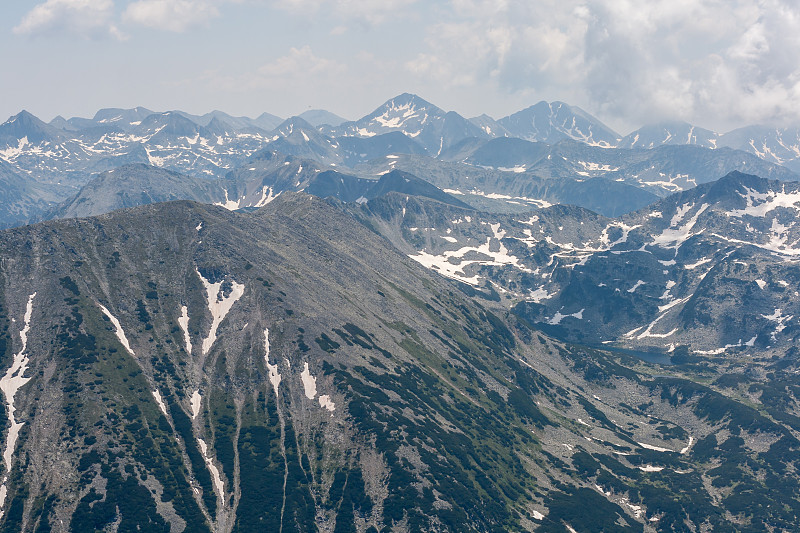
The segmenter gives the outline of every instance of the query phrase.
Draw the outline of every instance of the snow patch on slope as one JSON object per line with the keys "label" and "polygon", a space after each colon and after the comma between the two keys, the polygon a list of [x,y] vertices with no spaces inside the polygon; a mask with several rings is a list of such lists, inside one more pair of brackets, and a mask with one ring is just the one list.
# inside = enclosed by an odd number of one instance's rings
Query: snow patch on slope
{"label": "snow patch on slope", "polygon": [[[426,267],[436,271],[445,276],[473,285],[477,285],[481,279],[477,276],[467,277],[463,269],[471,264],[493,266],[512,266],[523,272],[531,273],[532,271],[523,265],[517,257],[511,254],[502,241],[506,234],[505,230],[500,229],[500,224],[490,224],[494,235],[494,239],[498,242],[497,251],[492,251],[492,237],[487,238],[486,243],[478,246],[466,246],[454,251],[446,251],[439,255],[434,255],[422,250],[416,254],[409,257]],[[470,252],[479,256],[485,256],[489,259],[480,258],[474,259],[462,259]],[[453,261],[461,259],[458,263]]]}
{"label": "snow patch on slope", "polygon": [[101,304],[99,304],[102,311],[109,319],[115,327],[115,333],[119,341],[132,356],[135,355],[129,344],[128,340],[122,327],[119,321],[106,307]]}
{"label": "snow patch on slope", "polygon": [[565,315],[557,311],[553,317],[546,322],[550,325],[559,325],[564,318],[572,317],[579,320],[583,320],[583,313],[585,309],[582,309],[576,313]]}
{"label": "snow patch on slope", "polygon": [[278,396],[279,386],[281,380],[281,376],[278,372],[278,367],[277,363],[273,365],[269,363],[269,354],[270,350],[269,335],[269,330],[265,328],[264,333],[265,356],[264,357],[269,374],[269,379],[273,387],[276,397]]}
{"label": "snow patch on slope", "polygon": [[214,202],[213,206],[214,205],[222,207],[231,211],[236,210],[240,208],[240,200],[234,201],[229,198],[227,189],[224,189],[225,201],[223,202]]}
{"label": "snow patch on slope", "polygon": [[634,285],[634,286],[626,291],[629,293],[634,293],[638,287],[639,288],[641,286],[647,284],[642,280],[638,280]]}
{"label": "snow patch on slope", "polygon": [[204,440],[198,437],[197,440],[206,463],[209,470],[211,472],[217,494],[223,502],[225,501],[224,486],[219,470],[214,463],[208,451],[208,447]]}
{"label": "snow patch on slope", "polygon": [[192,419],[196,419],[200,412],[202,398],[200,394],[199,390],[195,390],[192,395],[190,401],[192,413]]}
{"label": "snow patch on slope", "polygon": [[651,244],[667,249],[673,249],[677,250],[681,245],[694,235],[691,231],[697,222],[699,217],[709,206],[709,204],[703,204],[685,224],[678,226],[679,223],[684,219],[686,215],[694,206],[694,204],[688,205],[688,204],[679,208],[677,212],[673,217],[669,228],[664,229],[660,235],[654,236]]}
{"label": "snow patch on slope", "polygon": [[326,409],[331,412],[335,411],[335,405],[328,395],[320,395],[319,400],[320,406]]}
{"label": "snow patch on slope", "polygon": [[[311,400],[315,398],[317,394],[316,380],[317,378],[311,375],[309,368],[308,362],[304,362],[304,371],[301,374],[301,380],[303,384],[306,397]],[[335,409],[335,405],[329,395],[321,395],[318,400],[321,407],[326,409],[332,413]]]}
{"label": "snow patch on slope", "polygon": [[647,444],[645,443],[637,442],[638,445],[643,448],[650,450],[661,452],[673,452],[673,450],[666,448],[656,446]]}
{"label": "snow patch on slope", "polygon": [[760,315],[764,318],[777,324],[775,327],[775,330],[771,335],[772,340],[775,341],[777,334],[783,331],[786,327],[786,323],[793,318],[793,315],[784,315],[781,308],[776,308],[772,314],[768,315]]}
{"label": "snow patch on slope", "polygon": [[15,355],[11,366],[0,380],[0,388],[6,400],[8,417],[10,425],[6,440],[3,457],[6,472],[0,487],[0,519],[4,514],[3,508],[7,494],[6,484],[11,468],[12,457],[20,431],[25,423],[17,421],[15,416],[16,408],[14,404],[14,398],[18,390],[32,378],[24,376],[28,368],[29,359],[26,353],[27,349],[27,336],[30,330],[30,323],[32,315],[33,303],[36,291],[29,296],[24,317],[24,325],[19,334],[22,344],[20,351]]}
{"label": "snow patch on slope", "polygon": [[181,315],[178,320],[178,322],[184,334],[185,347],[187,355],[191,355],[192,351],[192,346],[188,329],[189,318],[188,314],[188,310],[187,306],[182,306],[181,311]]}
{"label": "snow patch on slope", "polygon": [[271,202],[278,197],[282,193],[274,194],[272,188],[267,186],[263,186],[261,193],[261,197],[259,200],[253,207],[259,208],[264,206]]}
{"label": "snow patch on slope", "polygon": [[225,296],[220,290],[224,282],[211,283],[203,277],[196,268],[197,273],[205,287],[208,307],[212,315],[212,324],[207,337],[203,340],[202,347],[202,354],[206,355],[216,340],[216,333],[219,326],[234,305],[243,295],[245,286],[234,281],[232,282],[232,289],[229,295]]}
{"label": "snow patch on slope", "polygon": [[800,206],[796,205],[800,202],[800,191],[787,193],[784,185],[781,192],[777,192],[771,191],[766,193],[762,193],[745,187],[745,193],[739,195],[746,200],[747,205],[744,209],[738,210],[732,210],[726,214],[731,217],[741,217],[745,215],[756,217],[763,217],[768,213],[780,207],[789,208],[800,210]]}
{"label": "snow patch on slope", "polygon": [[158,406],[164,415],[165,416],[167,416],[167,410],[160,393],[156,388],[152,392]]}
{"label": "snow patch on slope", "polygon": [[305,394],[307,398],[313,400],[315,397],[317,392],[316,387],[316,378],[311,375],[308,362],[304,362],[304,369],[301,375],[301,380],[303,384]]}

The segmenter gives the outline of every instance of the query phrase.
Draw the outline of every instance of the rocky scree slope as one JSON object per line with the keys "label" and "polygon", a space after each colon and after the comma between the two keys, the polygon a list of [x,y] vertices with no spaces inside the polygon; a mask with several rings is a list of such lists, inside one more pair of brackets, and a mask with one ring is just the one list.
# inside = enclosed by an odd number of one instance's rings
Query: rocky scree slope
{"label": "rocky scree slope", "polygon": [[337,207],[306,195],[286,194],[254,213],[242,214],[187,202],[150,205],[92,218],[54,221],[0,233],[0,389],[4,393],[0,530],[276,531],[676,531],[691,526],[726,531],[792,528],[797,516],[800,487],[791,467],[798,451],[795,388],[781,395],[767,384],[786,384],[794,364],[765,367],[762,373],[710,385],[675,371],[653,368],[630,358],[553,341],[507,313],[500,315],[391,248],[387,241]]}

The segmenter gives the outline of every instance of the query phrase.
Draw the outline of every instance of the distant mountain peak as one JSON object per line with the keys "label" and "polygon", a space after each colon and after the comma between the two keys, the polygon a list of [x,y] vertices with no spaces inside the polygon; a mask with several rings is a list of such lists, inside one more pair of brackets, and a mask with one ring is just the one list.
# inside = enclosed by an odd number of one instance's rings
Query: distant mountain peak
{"label": "distant mountain peak", "polygon": [[35,124],[40,123],[45,124],[40,119],[31,113],[26,110],[22,110],[17,114],[10,117],[3,124],[3,125],[16,123],[23,124],[31,123]]}
{"label": "distant mountain peak", "polygon": [[404,93],[387,101],[370,115],[371,120],[379,122],[382,126],[390,128],[400,128],[412,118],[418,118],[421,112],[444,113],[440,108],[413,94],[408,93]]}
{"label": "distant mountain peak", "polygon": [[10,118],[0,126],[0,141],[4,142],[8,145],[17,144],[17,141],[27,137],[27,143],[37,143],[51,139],[58,138],[61,132],[56,128],[47,124],[25,109]]}
{"label": "distant mountain peak", "polygon": [[292,116],[283,121],[276,129],[281,132],[297,129],[302,129],[311,131],[315,131],[315,128],[306,120],[299,116]]}
{"label": "distant mountain peak", "polygon": [[302,118],[315,127],[318,127],[326,124],[335,127],[347,121],[347,120],[331,112],[321,109],[311,109],[300,114],[299,117]]}
{"label": "distant mountain peak", "polygon": [[402,93],[386,102],[369,114],[354,122],[347,122],[332,131],[332,135],[339,136],[371,137],[393,131],[398,131],[420,143],[430,154],[439,155],[445,149],[469,137],[485,138],[489,136],[481,128],[455,112],[447,112],[414,94]]}
{"label": "distant mountain peak", "polygon": [[413,93],[404,92],[394,97],[387,101],[384,105],[391,103],[403,105],[408,104],[415,104],[420,105],[426,107],[437,107],[432,104],[419,96]]}
{"label": "distant mountain peak", "polygon": [[566,138],[580,141],[592,145],[604,147],[612,147],[616,145],[620,136],[614,131],[599,120],[581,109],[559,101],[549,102],[542,101],[497,121],[512,135],[527,140],[554,143],[561,139]]}

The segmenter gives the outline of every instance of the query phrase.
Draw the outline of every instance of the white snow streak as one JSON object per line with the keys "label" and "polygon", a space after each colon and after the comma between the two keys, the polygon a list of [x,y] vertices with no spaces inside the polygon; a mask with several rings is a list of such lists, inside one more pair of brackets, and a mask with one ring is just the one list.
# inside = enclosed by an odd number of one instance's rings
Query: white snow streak
{"label": "white snow streak", "polygon": [[152,393],[160,409],[165,416],[167,416],[167,410],[159,391],[155,388],[152,392]]}
{"label": "white snow streak", "polygon": [[265,206],[279,196],[281,193],[273,195],[273,189],[267,186],[263,186],[261,193],[261,198],[253,207],[259,208]]}
{"label": "white snow streak", "polygon": [[687,454],[694,442],[694,440],[693,436],[689,436],[689,441],[686,447],[682,448],[679,453],[682,454]]}
{"label": "white snow streak", "polygon": [[665,229],[660,235],[654,237],[651,244],[668,249],[677,249],[685,242],[694,235],[691,231],[697,222],[699,217],[709,206],[709,204],[703,204],[689,220],[683,225],[678,227],[677,224],[685,217],[686,213],[694,207],[694,203],[678,209],[678,213],[673,217],[670,227]]}
{"label": "white snow streak", "polygon": [[178,320],[180,326],[183,331],[185,343],[185,348],[188,355],[192,355],[192,346],[188,329],[188,325],[189,319],[187,306],[182,306],[181,311],[181,315]]}
{"label": "white snow streak", "polygon": [[202,398],[199,392],[199,390],[195,390],[192,395],[190,402],[191,402],[192,416],[193,419],[196,419],[200,412]]}
{"label": "white snow streak", "polygon": [[[208,469],[211,473],[216,491],[223,503],[225,501],[224,488],[224,484],[221,478],[220,472],[214,463],[205,441],[201,438],[197,437],[197,441]],[[199,390],[195,390],[192,395],[191,399],[192,419],[195,420],[200,413],[202,400]]]}
{"label": "white snow streak", "polygon": [[200,447],[208,468],[212,475],[217,493],[223,502],[225,501],[224,490],[224,485],[218,468],[214,465],[213,461],[208,452],[207,446],[204,440],[200,438],[196,438]]}
{"label": "white snow streak", "polygon": [[269,379],[273,387],[277,399],[281,376],[278,372],[278,367],[277,362],[273,365],[269,363],[269,354],[270,350],[269,337],[269,330],[265,328],[264,333],[265,354],[264,359],[269,372]]}
{"label": "white snow streak", "polygon": [[109,319],[115,327],[115,333],[119,341],[132,356],[135,355],[129,344],[128,340],[120,323],[117,318],[113,316],[107,308],[101,304],[99,304],[102,311]]}
{"label": "white snow streak", "polygon": [[627,290],[628,293],[634,293],[638,287],[639,287],[646,284],[645,283],[643,280],[638,280],[633,287]]}
{"label": "white snow streak", "polygon": [[11,462],[17,439],[24,422],[17,421],[15,417],[16,409],[14,403],[14,398],[18,390],[32,378],[23,376],[28,368],[29,359],[26,353],[27,347],[27,336],[30,330],[33,302],[36,292],[29,296],[24,317],[24,325],[20,333],[20,337],[22,344],[20,351],[15,355],[11,366],[0,380],[0,388],[6,400],[8,416],[10,425],[3,454],[3,458],[6,472],[0,490],[0,519],[4,514],[3,508],[7,493],[6,481],[11,470]]}
{"label": "white snow streak", "polygon": [[655,451],[662,452],[673,452],[673,450],[661,447],[651,445],[639,442],[636,443],[643,448]]}
{"label": "white snow streak", "polygon": [[[479,189],[475,188],[465,192],[457,189],[443,189],[443,191],[449,194],[460,195],[465,195],[465,194],[484,197],[488,199],[499,200],[504,200],[508,203],[517,203],[522,202],[541,208],[551,207],[553,204],[543,199],[520,196],[514,196],[497,193],[488,193]],[[524,172],[524,168],[521,170],[513,170],[516,172]]]}

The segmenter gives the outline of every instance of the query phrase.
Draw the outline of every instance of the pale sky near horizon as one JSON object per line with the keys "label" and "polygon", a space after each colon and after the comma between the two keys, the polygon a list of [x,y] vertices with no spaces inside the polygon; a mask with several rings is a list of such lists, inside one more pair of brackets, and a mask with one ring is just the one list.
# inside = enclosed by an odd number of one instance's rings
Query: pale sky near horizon
{"label": "pale sky near horizon", "polygon": [[800,126],[800,5],[782,0],[433,0],[20,0],[0,5],[0,51],[4,60],[0,85],[0,122],[24,108],[48,122],[55,116],[92,116],[99,108],[144,106],[157,111],[175,109],[200,114],[216,109],[235,115],[256,116],[265,111],[285,118],[312,108],[323,108],[349,119],[362,117],[399,92],[412,92],[437,105],[469,117],[486,113],[497,119],[543,100],[559,100],[584,108],[623,135],[644,124],[660,120],[682,120],[720,132],[755,122]]}

